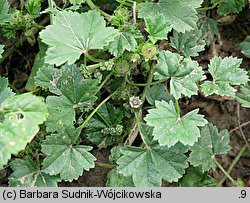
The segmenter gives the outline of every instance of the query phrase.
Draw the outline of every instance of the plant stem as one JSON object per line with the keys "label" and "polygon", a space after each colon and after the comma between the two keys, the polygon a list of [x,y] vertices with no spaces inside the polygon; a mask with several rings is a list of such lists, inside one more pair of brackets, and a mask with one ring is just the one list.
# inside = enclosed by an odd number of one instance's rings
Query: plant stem
{"label": "plant stem", "polygon": [[94,57],[90,55],[86,52],[84,52],[84,55],[90,60],[94,62],[103,62],[106,60],[101,59],[97,59]]}
{"label": "plant stem", "polygon": [[113,71],[111,71],[106,77],[103,82],[102,82],[98,88],[98,89],[95,94],[96,95],[101,89],[108,80],[109,80],[113,73]]}
{"label": "plant stem", "polygon": [[[149,64],[150,65],[150,69],[149,74],[147,80],[147,84],[148,84],[152,85],[153,81],[152,83],[154,71],[154,66],[152,63],[151,65]],[[144,102],[146,95],[147,86],[146,86],[143,91],[141,98],[142,102]],[[156,81],[159,82],[161,81]]]}
{"label": "plant stem", "polygon": [[116,94],[116,91],[111,94],[100,103],[91,113],[85,120],[79,128],[82,129],[85,127],[85,126],[94,115],[99,109],[102,105],[106,103],[112,96]]}
{"label": "plant stem", "polygon": [[116,167],[118,165],[114,164],[100,163],[96,162],[95,165],[95,166],[99,168],[112,169]]}
{"label": "plant stem", "polygon": [[131,85],[135,86],[139,86],[144,87],[152,85],[160,84],[167,81],[168,80],[163,79],[165,80],[154,81],[156,82],[142,83],[134,83],[128,80],[127,76],[126,78],[126,82]]}
{"label": "plant stem", "polygon": [[233,185],[238,186],[239,186],[237,183],[225,170],[216,159],[214,155],[212,158],[214,162],[225,175],[233,184]]}
{"label": "plant stem", "polygon": [[178,115],[179,118],[180,116],[180,110],[178,100],[175,100],[175,108]]}
{"label": "plant stem", "polygon": [[210,7],[198,8],[195,10],[201,11],[205,11],[214,9],[220,2],[221,1],[219,1],[215,3],[211,6]]}
{"label": "plant stem", "polygon": [[108,19],[106,20],[110,20],[111,16],[105,12],[100,9],[99,7],[94,4],[92,0],[86,0],[86,2],[91,9],[94,10],[99,10],[97,11],[102,12],[100,13]]}
{"label": "plant stem", "polygon": [[[244,145],[241,149],[240,151],[235,158],[229,167],[227,171],[227,172],[229,175],[236,164],[239,160],[242,155],[246,149],[247,148],[247,144],[244,144]],[[218,186],[221,186],[225,180],[226,178],[226,177],[225,175],[219,183]]]}
{"label": "plant stem", "polygon": [[130,2],[126,2],[126,0],[115,0],[122,5],[128,6],[132,6],[133,2],[129,3]]}

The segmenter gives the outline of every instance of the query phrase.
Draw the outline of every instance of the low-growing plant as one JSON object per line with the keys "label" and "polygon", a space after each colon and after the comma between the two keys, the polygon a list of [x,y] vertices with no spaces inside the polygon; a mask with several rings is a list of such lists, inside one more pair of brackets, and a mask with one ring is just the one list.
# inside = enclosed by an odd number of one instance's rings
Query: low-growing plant
{"label": "low-growing plant", "polygon": [[[38,37],[40,51],[37,55],[26,87],[27,93],[16,92],[9,87],[7,78],[0,77],[0,168],[9,167],[14,171],[9,177],[9,186],[57,186],[58,182],[77,180],[83,173],[97,167],[105,167],[111,169],[107,177],[106,186],[161,186],[164,180],[175,186],[216,186],[217,182],[209,175],[209,171],[219,168],[235,186],[245,186],[241,179],[234,180],[223,168],[216,158],[231,149],[229,132],[225,130],[220,131],[213,125],[196,109],[188,111],[181,105],[183,101],[202,94],[207,97],[211,95],[228,96],[236,100],[244,107],[250,108],[250,92],[248,72],[240,67],[242,59],[230,56],[223,58],[215,56],[210,60],[207,69],[200,66],[195,57],[214,41],[218,33],[216,21],[206,16],[205,10],[216,9],[218,14],[225,15],[239,12],[246,6],[245,1],[232,0],[228,1],[214,0],[209,1],[197,0],[161,0],[157,1],[141,0],[123,0],[111,1],[115,6],[115,10],[106,12],[99,7],[101,1],[81,0],[64,0],[61,6],[56,4],[53,0],[48,0],[48,7],[43,11],[42,1],[27,0],[20,10],[9,7],[7,0],[0,0],[0,24],[3,36],[15,39],[18,30],[28,38],[34,38],[34,29],[40,29]],[[109,164],[99,162],[92,153],[93,148],[110,148]],[[249,36],[240,45],[243,54],[250,58],[250,43]],[[44,27],[36,23],[36,19],[47,13],[50,17],[50,24]],[[9,51],[0,44],[0,57]]]}

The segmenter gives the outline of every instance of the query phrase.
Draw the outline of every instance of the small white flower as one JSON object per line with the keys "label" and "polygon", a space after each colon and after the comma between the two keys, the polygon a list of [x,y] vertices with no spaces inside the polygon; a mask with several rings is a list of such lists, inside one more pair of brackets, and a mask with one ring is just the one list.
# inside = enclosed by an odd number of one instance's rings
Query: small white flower
{"label": "small white flower", "polygon": [[142,103],[141,99],[137,96],[138,97],[133,96],[131,98],[130,96],[129,102],[131,107],[134,108],[139,108],[140,107]]}

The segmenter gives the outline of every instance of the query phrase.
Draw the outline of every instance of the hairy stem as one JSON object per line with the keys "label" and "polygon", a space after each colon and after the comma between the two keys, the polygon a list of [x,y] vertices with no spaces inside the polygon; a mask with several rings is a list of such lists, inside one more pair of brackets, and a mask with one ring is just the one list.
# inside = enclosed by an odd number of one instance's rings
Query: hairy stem
{"label": "hairy stem", "polygon": [[107,20],[110,20],[111,16],[105,12],[100,9],[99,7],[94,4],[92,0],[86,0],[86,2],[91,9],[94,10],[98,10],[101,14],[107,18]]}
{"label": "hairy stem", "polygon": [[118,165],[114,164],[100,163],[96,162],[95,165],[96,167],[101,168],[108,169],[112,169],[116,167]]}

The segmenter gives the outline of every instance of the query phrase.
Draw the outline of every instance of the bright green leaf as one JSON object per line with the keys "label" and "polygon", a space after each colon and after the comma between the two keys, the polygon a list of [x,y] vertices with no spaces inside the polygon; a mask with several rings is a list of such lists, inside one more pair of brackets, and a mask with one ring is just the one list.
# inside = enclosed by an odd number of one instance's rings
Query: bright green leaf
{"label": "bright green leaf", "polygon": [[107,175],[106,187],[134,187],[134,186],[133,182],[132,177],[128,176],[129,177],[123,176],[124,175],[118,173],[116,168],[114,169],[112,169]]}
{"label": "bright green leaf", "polygon": [[190,97],[197,94],[198,88],[196,84],[196,82],[200,81],[202,79],[203,73],[202,69],[196,61],[193,61],[189,58],[184,58],[179,55],[180,54],[173,53],[169,51],[161,51],[159,54],[158,58],[158,62],[156,66],[155,67],[155,71],[154,75],[156,80],[165,80],[170,79],[170,94],[172,94],[176,100],[182,97],[182,95],[189,97]]}
{"label": "bright green leaf", "polygon": [[0,25],[5,23],[6,22],[10,19],[10,15],[8,14],[9,8],[9,4],[7,0],[1,0],[0,3]]}
{"label": "bright green leaf", "polygon": [[4,49],[4,45],[1,45],[0,43],[0,60],[2,57],[2,55],[1,55],[4,51],[3,47]]}
{"label": "bright green leaf", "polygon": [[[232,13],[239,13],[243,9],[245,2],[244,0],[221,0],[218,6],[217,12],[220,14],[222,14],[226,15]],[[212,2],[218,2],[218,0],[212,0]]]}
{"label": "bright green leaf", "polygon": [[55,175],[60,174],[60,177],[62,180],[71,181],[78,178],[83,172],[85,170],[89,171],[90,168],[94,168],[94,162],[96,159],[89,151],[93,148],[89,146],[78,145],[74,145],[76,140],[79,136],[80,132],[78,129],[75,130],[71,128],[67,129],[62,127],[59,131],[59,133],[54,134],[47,136],[45,141],[42,144],[42,152],[48,155],[43,162],[43,171],[51,175]]}
{"label": "bright green leaf", "polygon": [[61,180],[58,177],[49,175],[40,170],[40,167],[38,166],[31,160],[14,159],[14,160],[10,162],[10,168],[14,171],[9,177],[9,186],[12,187],[57,187],[57,183]]}
{"label": "bright green leaf", "polygon": [[236,89],[231,86],[234,85],[239,85],[247,83],[248,80],[247,71],[244,70],[239,68],[240,65],[243,59],[239,59],[231,57],[226,57],[223,59],[219,57],[216,56],[211,59],[209,66],[208,64],[208,70],[209,72],[212,76],[213,80],[211,81],[206,81],[201,85],[202,89],[206,96],[208,96],[214,93],[223,96],[225,95],[234,97],[235,95]]}
{"label": "bright green leaf", "polygon": [[[95,95],[98,89],[97,80],[88,79],[84,79],[78,67],[74,65],[69,66],[65,65],[58,72],[56,68],[54,74],[52,68],[43,69],[45,77],[44,85],[50,87],[48,83],[48,79],[52,79],[49,83],[53,85],[52,92],[58,96],[49,96],[46,98],[46,102],[48,105],[49,117],[46,124],[48,132],[55,132],[59,127],[64,125],[68,126],[73,124],[75,120],[75,111],[78,110],[82,112],[90,109],[97,98]],[[48,75],[51,73],[53,73],[52,75]],[[38,77],[40,74],[38,72]]]}
{"label": "bright green leaf", "polygon": [[243,86],[240,88],[241,92],[241,93],[236,94],[236,99],[243,107],[250,108],[250,85],[248,84],[244,86]]}
{"label": "bright green leaf", "polygon": [[150,2],[144,3],[139,4],[139,17],[142,18],[149,18],[156,15],[163,14],[164,17],[166,21],[172,25],[173,25],[173,29],[177,31],[178,32],[183,32],[194,29],[196,25],[196,21],[198,20],[197,13],[195,9],[195,8],[200,7],[200,4],[204,1],[200,0],[191,0],[187,1],[179,0],[160,0],[159,2],[155,3]]}
{"label": "bright green leaf", "polygon": [[85,0],[69,0],[70,3],[74,5],[80,4],[85,2]]}
{"label": "bright green leaf", "polygon": [[[117,169],[119,174],[120,173],[125,176],[132,176],[133,182],[136,187],[144,187],[161,186],[162,179],[171,182],[176,181],[184,175],[185,170],[188,166],[187,161],[187,157],[183,154],[186,152],[186,148],[178,144],[170,148],[160,146],[153,141],[152,146],[150,145],[146,148],[133,147],[129,146],[122,148],[120,152],[124,155],[118,159],[117,164],[119,165]],[[144,137],[147,137],[147,140],[152,140],[152,134],[144,134]],[[152,133],[152,130],[145,130],[144,132]],[[144,125],[144,128],[151,128],[148,126]]]}
{"label": "bright green leaf", "polygon": [[194,57],[200,55],[197,53],[205,50],[205,41],[201,38],[202,36],[202,31],[196,29],[191,31],[187,31],[184,33],[179,33],[175,31],[173,33],[173,37],[170,38],[171,43],[171,46],[180,52],[186,57]]}
{"label": "bright green leaf", "polygon": [[201,131],[201,136],[198,141],[191,149],[191,153],[189,158],[189,162],[194,166],[202,166],[203,171],[207,171],[210,169],[215,169],[216,165],[213,159],[216,155],[225,154],[232,148],[229,145],[230,140],[228,131],[226,130],[220,131],[219,133],[217,128],[211,124],[207,124]]}
{"label": "bright green leaf", "polygon": [[148,110],[149,114],[147,114],[144,120],[146,120],[148,125],[154,127],[153,134],[154,139],[158,141],[160,145],[166,145],[169,147],[175,145],[178,141],[185,145],[189,145],[191,146],[197,141],[200,136],[200,131],[198,127],[203,126],[208,122],[203,117],[203,115],[198,114],[198,109],[188,112],[185,116],[180,117],[172,101],[168,103],[164,101],[155,101],[156,107],[157,108]]}
{"label": "bright green leaf", "polygon": [[112,54],[117,57],[121,56],[124,52],[125,50],[134,52],[137,45],[136,38],[140,38],[141,36],[139,32],[131,29],[125,29],[124,31],[119,33],[116,37],[113,42],[110,43],[108,48],[111,54]]}
{"label": "bright green leaf", "polygon": [[154,105],[155,105],[155,101],[159,101],[163,100],[167,102],[169,102],[169,101],[174,99],[172,95],[170,95],[166,88],[163,84],[158,84],[160,85],[154,85],[151,87],[146,88],[146,98],[149,104]]}
{"label": "bright green leaf", "polygon": [[37,73],[41,68],[49,66],[50,65],[45,65],[44,60],[45,55],[46,57],[47,46],[39,40],[38,39],[39,45],[40,50],[36,56],[31,72],[29,76],[28,82],[26,84],[25,89],[29,91],[34,91],[37,86],[35,85],[35,81],[34,77],[38,74]]}
{"label": "bright green leaf", "polygon": [[35,96],[29,93],[25,93],[20,95],[14,96],[8,98],[1,104],[0,113],[4,117],[0,124],[0,168],[7,163],[13,153],[15,156],[17,153],[25,148],[27,143],[29,143],[39,131],[39,125],[43,123],[46,119],[48,114],[47,111],[47,105],[43,102],[43,98]]}
{"label": "bright green leaf", "polygon": [[163,14],[159,14],[161,15],[152,16],[148,18],[145,18],[146,31],[149,33],[148,39],[149,38],[154,45],[157,41],[158,40],[167,39],[167,35],[172,29],[172,25],[164,19],[164,18]]}
{"label": "bright green leaf", "polygon": [[248,36],[247,36],[245,40],[239,44],[239,46],[241,50],[241,51],[246,57],[250,58],[250,35]]}
{"label": "bright green leaf", "polygon": [[116,30],[110,27],[106,27],[106,23],[104,19],[98,11],[91,11],[84,13],[80,14],[76,12],[68,11],[62,11],[57,14],[54,19],[54,24],[46,27],[46,29],[40,32],[40,36],[43,42],[47,44],[49,47],[46,53],[45,62],[51,64],[61,65],[66,62],[73,64],[82,54],[87,52],[91,49],[102,49],[110,43],[115,38],[118,33]]}
{"label": "bright green leaf", "polygon": [[0,105],[8,98],[14,95],[14,94],[10,88],[8,86],[8,79],[0,77]]}

